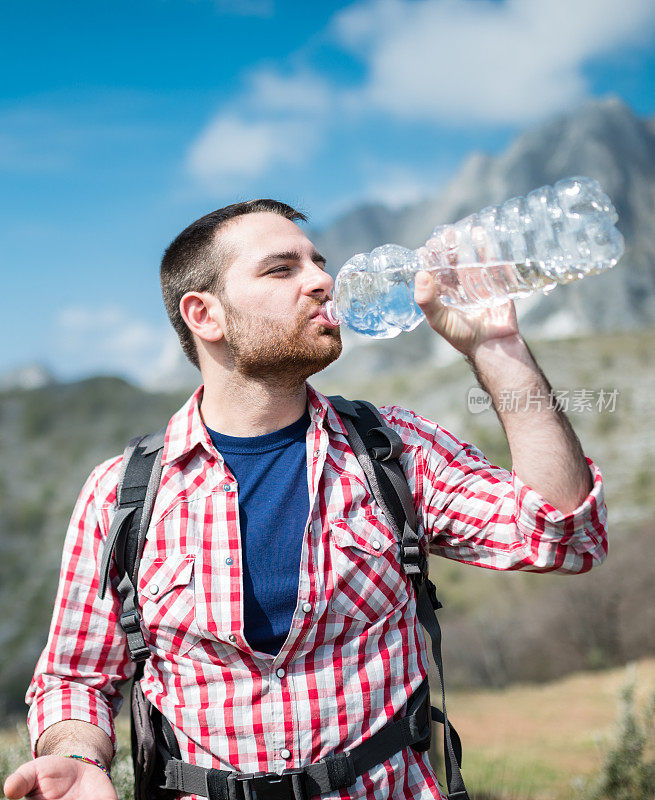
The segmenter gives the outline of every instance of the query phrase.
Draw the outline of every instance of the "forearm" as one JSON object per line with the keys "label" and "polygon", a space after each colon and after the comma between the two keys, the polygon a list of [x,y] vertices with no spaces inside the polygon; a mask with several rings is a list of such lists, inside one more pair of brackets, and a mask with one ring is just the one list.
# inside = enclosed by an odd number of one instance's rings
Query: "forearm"
{"label": "forearm", "polygon": [[[592,489],[592,478],[579,441],[564,413],[550,400],[551,388],[521,336],[517,335],[485,341],[475,348],[469,360],[481,385],[489,393],[508,440],[514,470],[519,478],[557,509],[566,513],[576,508]],[[503,402],[509,397],[513,402]]]}
{"label": "forearm", "polygon": [[53,755],[68,755],[75,754],[100,761],[106,768],[110,768],[114,750],[110,737],[103,731],[95,725],[80,720],[65,720],[49,726],[39,738],[36,747],[36,756]]}

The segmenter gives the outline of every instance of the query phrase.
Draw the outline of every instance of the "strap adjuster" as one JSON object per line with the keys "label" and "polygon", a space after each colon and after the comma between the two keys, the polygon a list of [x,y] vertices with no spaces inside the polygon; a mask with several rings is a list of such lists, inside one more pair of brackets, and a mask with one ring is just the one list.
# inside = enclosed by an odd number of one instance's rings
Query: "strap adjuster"
{"label": "strap adjuster", "polygon": [[330,782],[333,789],[342,789],[350,787],[358,777],[352,758],[348,752],[339,753],[328,755],[324,760]]}
{"label": "strap adjuster", "polygon": [[127,634],[140,632],[141,629],[140,624],[140,616],[136,610],[122,612],[119,619],[123,631]]}
{"label": "strap adjuster", "polygon": [[400,550],[401,562],[404,572],[413,579],[416,585],[420,585],[428,572],[428,565],[425,552],[420,542],[414,540],[416,535],[410,530],[410,536],[406,536],[408,527],[406,522],[406,529],[403,535],[403,539],[400,543]]}

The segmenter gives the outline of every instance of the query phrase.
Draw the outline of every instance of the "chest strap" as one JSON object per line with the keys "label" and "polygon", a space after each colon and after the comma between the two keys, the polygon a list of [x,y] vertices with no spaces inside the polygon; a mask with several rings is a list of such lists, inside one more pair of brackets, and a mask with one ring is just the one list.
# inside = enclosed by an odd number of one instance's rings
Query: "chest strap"
{"label": "chest strap", "polygon": [[409,700],[406,716],[398,720],[388,722],[385,727],[353,749],[346,752],[331,755],[315,763],[302,768],[286,770],[281,773],[239,773],[225,770],[207,769],[172,758],[165,763],[165,789],[197,795],[213,800],[307,800],[311,797],[347,788],[373,767],[384,762],[405,748],[413,747],[421,753],[429,747],[431,714],[428,683],[426,679]]}

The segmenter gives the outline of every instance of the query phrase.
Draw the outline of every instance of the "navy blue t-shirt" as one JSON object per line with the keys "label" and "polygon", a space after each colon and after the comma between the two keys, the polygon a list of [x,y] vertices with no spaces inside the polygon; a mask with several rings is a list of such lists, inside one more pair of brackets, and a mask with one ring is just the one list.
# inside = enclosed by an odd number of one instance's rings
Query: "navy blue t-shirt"
{"label": "navy blue t-shirt", "polygon": [[307,410],[297,422],[273,433],[251,437],[232,437],[207,428],[212,440],[238,485],[239,514],[243,563],[244,615],[244,635],[253,649],[273,654],[279,651],[288,633],[297,601],[302,544],[309,513],[309,499],[307,477],[306,436],[310,423],[310,416]]}

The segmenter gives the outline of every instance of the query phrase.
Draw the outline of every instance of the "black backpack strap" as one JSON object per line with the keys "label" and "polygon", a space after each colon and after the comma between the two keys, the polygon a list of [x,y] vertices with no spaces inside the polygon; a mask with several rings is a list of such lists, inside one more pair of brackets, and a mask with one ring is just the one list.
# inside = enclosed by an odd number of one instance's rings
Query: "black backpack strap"
{"label": "black backpack strap", "polygon": [[442,700],[442,711],[432,708],[432,719],[443,723],[446,776],[449,791],[448,800],[469,800],[460,770],[462,757],[460,738],[447,719],[441,647],[441,631],[436,612],[441,606],[437,598],[436,589],[428,577],[428,561],[419,539],[417,518],[411,491],[398,459],[402,451],[402,441],[399,435],[388,426],[376,407],[365,401],[348,401],[338,395],[327,398],[340,416],[347,431],[349,443],[366,476],[373,496],[391,523],[400,543],[401,561],[404,571],[409,575],[416,590],[417,614],[420,622],[430,636],[433,656],[438,675]]}
{"label": "black backpack strap", "polygon": [[165,433],[165,427],[154,434],[135,438],[128,445],[123,456],[122,472],[118,485],[117,498],[118,508],[109,531],[103,552],[98,595],[102,598],[105,594],[113,555],[116,561],[119,577],[117,589],[122,598],[122,609],[120,623],[127,636],[129,654],[132,661],[143,661],[149,657],[149,650],[141,629],[136,588],[139,562],[145,544],[145,540],[161,476],[161,458]]}
{"label": "black backpack strap", "polygon": [[166,427],[156,433],[131,440],[124,451],[117,491],[117,508],[105,544],[101,563],[98,595],[101,599],[106,593],[113,556],[116,563],[119,579],[117,589],[122,599],[120,623],[126,635],[130,659],[136,663],[131,692],[131,743],[134,772],[134,786],[135,800],[148,800],[152,797],[151,786],[158,770],[163,772],[158,744],[165,730],[169,750],[179,756],[172,730],[167,722],[145,697],[140,684],[145,660],[151,655],[141,628],[141,620],[138,608],[137,585],[138,570],[161,476],[161,461]]}
{"label": "black backpack strap", "polygon": [[404,571],[416,582],[427,576],[427,558],[420,545],[417,518],[411,491],[398,460],[403,447],[400,435],[387,426],[376,407],[365,401],[348,401],[341,397],[329,397],[330,401],[339,413],[348,432],[349,442],[365,473],[373,495],[389,520],[400,543],[401,561]]}

